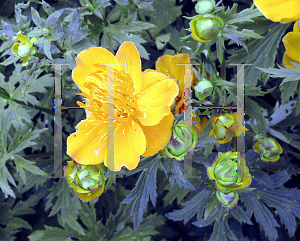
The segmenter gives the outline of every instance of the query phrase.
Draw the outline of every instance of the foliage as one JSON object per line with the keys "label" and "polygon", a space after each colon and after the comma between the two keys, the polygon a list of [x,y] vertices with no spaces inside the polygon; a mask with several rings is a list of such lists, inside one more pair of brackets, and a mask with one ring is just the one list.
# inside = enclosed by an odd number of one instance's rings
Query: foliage
{"label": "foliage", "polygon": [[[2,0],[0,8],[0,218],[0,240],[78,240],[82,241],[97,240],[105,241],[116,240],[214,240],[295,240],[299,233],[300,207],[299,175],[300,123],[300,62],[290,62],[295,68],[286,68],[282,62],[285,49],[281,38],[293,29],[293,23],[282,24],[268,20],[253,3],[245,0],[230,1],[226,0],[217,2],[213,11],[208,17],[223,18],[224,24],[209,42],[199,43],[191,37],[190,22],[198,16],[194,9],[197,0],[81,0],[77,1],[55,0],[22,0],[18,1]],[[66,154],[67,139],[76,129],[76,125],[87,116],[85,110],[78,108],[77,101],[86,102],[72,78],[72,72],[81,59],[75,59],[79,53],[91,47],[102,47],[114,53],[124,41],[133,41],[142,59],[142,69],[155,69],[157,59],[164,55],[188,54],[193,67],[193,86],[203,79],[209,82],[210,93],[203,93],[205,100],[197,99],[195,89],[191,87],[192,111],[199,119],[191,121],[193,125],[208,118],[195,146],[181,156],[181,161],[165,156],[163,150],[150,157],[141,156],[139,164],[134,170],[123,169],[115,174],[107,169],[107,181],[105,190],[101,197],[91,202],[82,202],[63,177],[52,176],[58,163],[61,172],[71,158]],[[238,204],[232,208],[225,207],[217,200],[215,182],[209,179],[207,171],[220,152],[235,152],[238,146],[235,135],[227,144],[217,144],[218,139],[209,134],[215,124],[210,118],[219,114],[236,112],[236,106],[242,102],[237,99],[237,90],[243,91],[245,114],[243,122],[248,130],[244,136],[246,165],[252,178],[251,186],[237,191],[239,198]],[[283,150],[278,161],[271,163],[265,162],[252,150],[254,143],[270,137],[278,142]],[[36,50],[27,66],[22,66],[20,58],[12,53],[12,46],[18,41],[17,32],[38,40],[32,44]],[[59,75],[61,79],[62,115],[60,120],[54,118],[56,104],[52,97],[61,95],[55,85]],[[62,133],[62,160],[57,160],[53,135]],[[174,114],[174,125],[183,120],[187,122],[185,111]],[[237,73],[237,64],[244,64],[243,71]],[[239,80],[244,72],[244,86],[240,87]],[[63,124],[61,131],[56,128],[59,121]],[[180,130],[178,135],[184,138],[184,130]],[[57,64],[61,64],[61,71],[56,70]]]}

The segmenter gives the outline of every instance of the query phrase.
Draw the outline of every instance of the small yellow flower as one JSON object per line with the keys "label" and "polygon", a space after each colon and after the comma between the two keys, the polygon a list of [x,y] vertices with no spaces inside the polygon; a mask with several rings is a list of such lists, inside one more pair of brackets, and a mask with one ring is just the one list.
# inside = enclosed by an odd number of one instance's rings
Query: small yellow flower
{"label": "small yellow flower", "polygon": [[[189,54],[183,53],[179,53],[181,54],[177,54],[174,56],[168,55],[164,55],[158,58],[156,62],[156,70],[166,75],[178,80],[179,90],[179,92],[176,98],[174,103],[171,107],[172,110],[176,105],[176,107],[175,114],[181,114],[184,109],[185,97],[184,99],[185,81],[185,66],[182,64],[191,64]],[[192,73],[192,87],[195,86],[198,79],[194,76],[193,71]],[[201,74],[200,71],[199,69],[199,73]]]}
{"label": "small yellow flower", "polygon": [[300,10],[299,12],[300,4],[300,0],[254,0],[254,3],[256,6],[262,13],[265,17],[273,21],[274,22],[282,22],[286,23],[296,21],[300,19]]}
{"label": "small yellow flower", "polygon": [[36,38],[32,38],[30,41],[28,36],[22,34],[21,31],[17,33],[17,37],[18,39],[21,43],[18,42],[13,44],[12,50],[13,54],[17,56],[23,61],[22,64],[23,66],[27,65],[28,62],[33,54],[35,54],[36,50],[34,46],[33,48],[33,43],[37,41],[37,39]]}
{"label": "small yellow flower", "polygon": [[285,46],[286,50],[285,54],[284,52],[283,61],[284,65],[288,68],[297,68],[290,63],[293,62],[300,63],[300,33],[299,29],[300,21],[297,22],[295,22],[293,32],[290,32],[285,35],[283,39],[283,42]]}
{"label": "small yellow flower", "polygon": [[[155,154],[166,146],[170,139],[174,116],[169,109],[178,93],[178,87],[175,81],[169,78],[165,75],[156,71],[141,72],[141,58],[133,42],[124,42],[117,51],[116,56],[104,48],[98,47],[93,47],[79,53],[76,59],[76,66],[72,74],[73,79],[78,86],[83,91],[82,95],[88,99],[87,103],[77,102],[80,106],[89,110],[87,119],[81,121],[77,126],[77,131],[69,136],[67,142],[67,154],[79,163],[87,165],[95,165],[104,162],[107,167],[113,171],[120,171],[124,165],[130,170],[135,169],[140,161],[140,156],[151,156]],[[107,162],[107,139],[113,137],[112,133],[107,133],[107,68],[106,64],[115,64],[114,71],[114,163]]]}

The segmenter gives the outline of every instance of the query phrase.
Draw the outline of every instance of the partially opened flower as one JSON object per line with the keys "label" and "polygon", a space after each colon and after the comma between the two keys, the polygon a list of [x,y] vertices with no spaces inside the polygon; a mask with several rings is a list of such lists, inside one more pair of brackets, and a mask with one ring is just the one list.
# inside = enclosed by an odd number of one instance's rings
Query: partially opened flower
{"label": "partially opened flower", "polygon": [[246,160],[240,156],[237,152],[227,152],[225,153],[219,153],[219,154],[214,161],[211,167],[208,167],[207,170],[208,176],[210,180],[215,180],[215,185],[216,189],[226,194],[235,191],[240,190],[247,187],[251,184],[251,176],[248,168],[246,165]]}
{"label": "partially opened flower", "polygon": [[33,54],[35,54],[36,50],[34,46],[33,48],[33,43],[37,41],[37,39],[35,38],[31,38],[33,39],[29,40],[29,37],[25,35],[18,31],[17,36],[18,39],[21,43],[18,42],[13,44],[12,50],[13,54],[17,56],[23,61],[22,64],[23,65],[27,65],[28,62]]}
{"label": "partially opened flower", "polygon": [[[79,53],[76,59],[76,66],[72,74],[73,79],[78,86],[83,91],[82,95],[88,99],[87,103],[77,102],[80,106],[90,110],[86,119],[81,121],[77,126],[77,131],[69,136],[67,142],[67,154],[71,156],[77,163],[88,165],[95,165],[104,162],[107,167],[113,171],[118,171],[124,166],[131,170],[136,168],[140,160],[140,156],[152,156],[165,147],[169,140],[171,135],[171,130],[174,119],[173,115],[170,111],[170,107],[178,93],[178,87],[175,81],[169,78],[165,75],[156,71],[142,72],[140,56],[133,42],[124,42],[120,47],[115,56],[106,49],[99,47],[93,47]],[[107,127],[108,107],[114,103],[113,116],[114,130],[111,134],[107,132]],[[114,160],[107,160],[107,139],[114,140]],[[114,80],[114,90],[108,89],[114,93],[112,103],[108,103],[108,91],[107,78],[110,77]],[[114,65],[113,76],[108,76],[107,67],[108,64]]]}
{"label": "partially opened flower", "polygon": [[300,0],[254,0],[254,3],[256,6],[262,13],[265,17],[273,21],[274,22],[292,22],[300,19],[300,10],[299,12],[300,4]]}
{"label": "partially opened flower", "polygon": [[275,162],[279,160],[280,156],[283,152],[283,148],[281,146],[277,141],[272,138],[265,138],[267,139],[262,139],[260,143],[258,140],[254,145],[253,147],[254,151],[260,154],[261,160],[268,162]]}
{"label": "partially opened flower", "polygon": [[241,113],[234,112],[236,113],[229,114],[227,113],[223,114],[219,114],[211,117],[211,123],[213,127],[213,128],[210,133],[211,136],[221,139],[216,142],[218,144],[223,144],[227,143],[232,140],[233,137],[239,136],[243,134],[244,132],[248,131],[248,129],[242,126],[237,126],[238,122],[242,124],[243,116],[245,116]]}
{"label": "partially opened flower", "polygon": [[297,68],[290,63],[293,62],[300,63],[300,33],[299,29],[300,21],[297,22],[295,22],[293,30],[293,32],[290,32],[285,35],[283,39],[283,42],[285,46],[286,50],[284,54],[283,61],[284,65],[288,68]]}
{"label": "partially opened flower", "polygon": [[[184,96],[185,84],[185,68],[184,64],[191,64],[189,55],[185,53],[181,53],[183,54],[177,54],[174,56],[168,55],[164,55],[158,58],[156,62],[156,70],[173,78],[177,80],[178,80],[179,90],[178,96],[176,97],[175,102],[171,107],[172,110],[176,105],[176,108],[175,113],[177,114],[181,114],[184,109],[185,100]],[[192,87],[195,86],[198,79],[194,76],[193,72],[191,72],[192,76],[191,77]]]}
{"label": "partially opened flower", "polygon": [[74,161],[68,161],[68,165],[64,168],[65,176],[69,186],[73,188],[75,192],[82,201],[90,201],[94,200],[100,196],[101,196],[104,190],[106,178],[102,164],[96,165],[83,165],[79,164],[73,160]]}

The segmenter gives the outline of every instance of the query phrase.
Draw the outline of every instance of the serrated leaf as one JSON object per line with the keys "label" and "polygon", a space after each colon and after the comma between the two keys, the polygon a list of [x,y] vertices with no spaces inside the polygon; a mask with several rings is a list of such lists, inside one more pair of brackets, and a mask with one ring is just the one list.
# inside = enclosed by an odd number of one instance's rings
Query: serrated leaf
{"label": "serrated leaf", "polygon": [[196,213],[198,218],[199,217],[203,215],[203,211],[206,206],[207,206],[212,194],[212,192],[205,189],[201,191],[195,196],[190,200],[182,203],[180,204],[185,207],[184,208],[179,210],[173,210],[173,212],[167,213],[166,216],[170,219],[175,221],[179,221],[183,220],[185,225]]}
{"label": "serrated leaf", "polygon": [[275,213],[279,216],[282,224],[284,224],[289,233],[289,237],[293,237],[296,231],[296,223],[295,216],[299,218],[300,216],[300,191],[296,189],[291,189],[281,188],[283,189],[269,190],[260,190],[256,192],[261,196],[261,200],[270,207],[273,207],[277,209]]}
{"label": "serrated leaf", "polygon": [[141,173],[139,178],[137,182],[131,192],[122,202],[122,204],[129,204],[132,206],[130,216],[133,216],[134,230],[138,228],[142,221],[142,217],[145,210],[148,204],[149,197],[154,207],[156,204],[157,193],[156,190],[156,178],[158,165],[160,161],[158,157],[149,162],[146,166],[145,170]]}
{"label": "serrated leaf", "polygon": [[287,24],[283,24],[271,23],[269,28],[269,32],[266,34],[265,39],[254,40],[247,44],[249,54],[243,49],[238,50],[233,53],[228,59],[227,63],[233,63],[238,64],[243,63],[247,63],[252,64],[249,66],[245,66],[245,84],[252,84],[257,85],[257,81],[261,78],[261,71],[256,67],[263,68],[273,67],[277,53],[277,49],[285,32],[289,25]]}
{"label": "serrated leaf", "polygon": [[225,23],[230,24],[236,23],[249,22],[253,22],[255,21],[251,18],[254,18],[262,15],[258,8],[254,8],[254,4],[249,8],[247,8],[242,11],[238,13],[236,13]]}
{"label": "serrated leaf", "polygon": [[59,18],[62,14],[64,11],[64,9],[59,9],[61,10],[58,10],[52,13],[51,14],[47,19],[46,22],[46,26],[52,28],[50,29],[54,29],[56,28],[56,24]]}
{"label": "serrated leaf", "polygon": [[245,206],[246,206],[247,212],[250,215],[254,214],[256,220],[264,231],[266,235],[270,240],[270,241],[274,241],[277,239],[278,235],[276,228],[280,226],[275,219],[273,215],[266,205],[258,200],[257,197],[259,197],[258,193],[255,192],[257,191],[254,191],[250,193],[244,193],[240,194],[240,197]]}
{"label": "serrated leaf", "polygon": [[45,23],[45,19],[42,23],[42,20],[39,15],[39,14],[35,8],[31,7],[31,13],[32,19],[34,23],[37,27],[41,28],[45,27],[42,25]]}

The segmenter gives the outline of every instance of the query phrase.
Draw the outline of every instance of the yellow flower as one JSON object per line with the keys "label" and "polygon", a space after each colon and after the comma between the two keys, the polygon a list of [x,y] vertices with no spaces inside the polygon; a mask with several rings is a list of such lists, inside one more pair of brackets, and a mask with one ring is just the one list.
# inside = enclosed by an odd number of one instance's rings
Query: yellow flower
{"label": "yellow flower", "polygon": [[[170,107],[178,93],[178,87],[176,83],[165,75],[156,71],[152,71],[142,72],[140,56],[133,42],[124,42],[120,47],[115,56],[106,49],[99,47],[93,47],[79,53],[76,59],[76,66],[72,74],[73,79],[78,86],[83,91],[82,95],[88,99],[87,103],[78,102],[79,105],[85,108],[89,108],[87,119],[81,121],[77,126],[77,131],[69,136],[67,142],[67,154],[81,164],[90,165],[95,165],[104,162],[107,167],[114,171],[118,171],[124,166],[131,170],[136,168],[140,159],[140,155],[147,156],[152,156],[165,147],[169,141],[174,117],[170,111]],[[107,161],[107,138],[112,138],[112,134],[107,132],[107,68],[106,64],[115,64],[114,70],[114,165]]]}
{"label": "yellow flower", "polygon": [[36,38],[32,38],[30,41],[28,36],[22,34],[21,31],[17,33],[17,37],[18,39],[21,43],[18,42],[13,44],[12,50],[13,54],[17,56],[23,61],[22,64],[23,66],[27,64],[33,54],[35,54],[36,50],[33,46],[33,43],[37,41],[37,39]]}
{"label": "yellow flower", "polygon": [[300,4],[300,0],[254,0],[254,3],[256,6],[262,13],[265,17],[273,21],[274,22],[282,22],[286,23],[295,21],[300,19],[300,10],[299,12]]}
{"label": "yellow flower", "polygon": [[[177,54],[174,56],[168,55],[164,55],[158,58],[156,62],[156,70],[166,75],[178,80],[179,90],[179,92],[175,100],[175,103],[171,106],[171,110],[172,109],[176,106],[175,114],[181,114],[184,109],[185,98],[184,97],[185,84],[184,80],[185,72],[185,66],[182,64],[191,64],[189,54],[183,53],[181,54]],[[193,71],[192,73],[192,87],[195,86],[198,79],[194,76]]]}
{"label": "yellow flower", "polygon": [[296,22],[295,21],[293,32],[290,32],[284,36],[283,40],[286,50],[286,51],[284,54],[283,61],[284,65],[288,68],[296,68],[289,62],[295,62],[300,63],[300,33],[299,29],[300,21]]}

